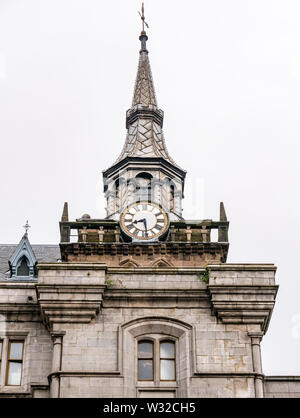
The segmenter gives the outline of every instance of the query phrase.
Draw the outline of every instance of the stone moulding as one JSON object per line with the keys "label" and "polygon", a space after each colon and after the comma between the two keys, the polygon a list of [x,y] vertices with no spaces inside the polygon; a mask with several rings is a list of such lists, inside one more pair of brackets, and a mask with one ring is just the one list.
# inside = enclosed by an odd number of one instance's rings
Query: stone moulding
{"label": "stone moulding", "polygon": [[273,310],[278,287],[275,283],[275,275],[276,267],[270,264],[268,265],[246,264],[242,265],[229,264],[225,265],[214,265],[208,266],[210,276],[208,287],[212,312],[224,323],[233,324],[256,324],[260,325],[261,330],[265,333],[268,327]]}
{"label": "stone moulding", "polygon": [[102,263],[42,263],[38,265],[39,278],[39,282],[36,286],[37,298],[40,308],[42,318],[48,329],[53,329],[53,324],[58,323],[89,323],[101,311],[103,295],[106,285],[104,285],[106,265]]}
{"label": "stone moulding", "polygon": [[60,243],[62,258],[63,262],[72,262],[72,258],[77,258],[83,261],[87,258],[91,258],[104,257],[104,261],[108,263],[104,256],[116,257],[116,266],[119,265],[118,256],[135,256],[137,263],[139,257],[143,255],[150,257],[154,255],[159,258],[162,258],[166,255],[172,256],[175,262],[176,258],[180,256],[183,261],[186,256],[190,256],[201,262],[198,258],[207,255],[216,260],[217,263],[222,262],[226,262],[229,244],[221,242],[167,242],[155,243],[151,245],[140,244],[116,243],[94,243],[90,242],[86,243]]}
{"label": "stone moulding", "polygon": [[100,311],[102,304],[102,296],[106,286],[102,285],[96,286],[86,285],[47,285],[43,284],[41,285],[37,285],[37,294],[43,320],[49,329],[52,329],[54,323],[89,323]]}

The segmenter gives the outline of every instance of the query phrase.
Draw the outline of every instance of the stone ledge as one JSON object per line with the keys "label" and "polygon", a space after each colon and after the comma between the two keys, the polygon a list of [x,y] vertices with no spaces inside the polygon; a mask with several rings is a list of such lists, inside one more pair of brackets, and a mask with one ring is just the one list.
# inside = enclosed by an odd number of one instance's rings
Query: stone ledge
{"label": "stone ledge", "polygon": [[107,267],[107,274],[150,274],[159,275],[163,274],[168,275],[188,275],[193,274],[197,275],[202,274],[206,271],[204,267],[195,268],[195,267],[188,268],[190,267],[155,267],[157,266],[151,267],[123,267]]}
{"label": "stone ledge", "polygon": [[48,329],[52,329],[54,323],[89,323],[100,312],[102,305],[102,298],[106,285],[56,285],[58,284],[52,285],[42,284],[37,286],[37,295],[42,317]]}
{"label": "stone ledge", "polygon": [[285,381],[290,382],[288,381],[295,382],[300,382],[300,376],[266,376],[265,379],[265,381],[279,381],[283,382]]}
{"label": "stone ledge", "polygon": [[92,270],[106,270],[107,267],[105,263],[85,262],[76,263],[72,262],[59,262],[55,263],[38,263],[36,267],[38,271],[41,270],[87,270],[85,271]]}
{"label": "stone ledge", "polygon": [[263,264],[250,263],[242,264],[229,263],[223,264],[210,264],[206,267],[211,271],[219,271],[217,270],[224,271],[272,271],[276,271],[277,267],[272,263],[268,264],[269,263]]}
{"label": "stone ledge", "polygon": [[264,375],[262,373],[250,372],[236,372],[232,371],[234,372],[195,372],[192,376],[191,374],[191,378],[238,378],[242,377],[249,378],[253,378],[258,377],[264,379]]}
{"label": "stone ledge", "polygon": [[22,303],[0,303],[0,313],[5,313],[5,314],[9,313],[18,314],[24,314],[39,313],[39,308],[38,304],[34,303],[26,303],[28,304]]}
{"label": "stone ledge", "polygon": [[210,296],[210,300],[212,312],[224,323],[233,324],[259,324],[263,332],[266,333],[273,309],[278,288],[278,286],[271,285],[267,286],[243,286],[209,285],[208,289]]}

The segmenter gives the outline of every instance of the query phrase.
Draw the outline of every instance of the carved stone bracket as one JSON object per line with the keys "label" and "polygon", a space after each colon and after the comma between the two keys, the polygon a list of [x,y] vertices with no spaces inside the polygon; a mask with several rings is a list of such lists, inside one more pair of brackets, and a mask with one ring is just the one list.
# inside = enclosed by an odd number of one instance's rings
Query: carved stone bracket
{"label": "carved stone bracket", "polygon": [[210,274],[208,289],[212,311],[223,323],[234,324],[258,324],[263,334],[267,330],[273,309],[278,288],[275,284],[274,277],[276,268],[270,265],[266,265],[260,269],[254,265],[246,265],[239,265],[227,265],[223,266],[208,266]]}
{"label": "carved stone bracket", "polygon": [[37,285],[37,293],[43,319],[49,329],[53,329],[53,323],[89,323],[100,311],[102,304],[102,296],[106,286],[90,286],[78,285],[74,286],[66,285]]}
{"label": "carved stone bracket", "polygon": [[102,305],[103,294],[106,288],[105,281],[105,274],[106,266],[100,263],[83,263],[79,264],[71,263],[60,263],[46,264],[40,263],[38,269],[39,277],[39,281],[36,287],[37,297],[43,319],[49,330],[53,330],[54,324],[63,323],[89,323],[100,312]]}

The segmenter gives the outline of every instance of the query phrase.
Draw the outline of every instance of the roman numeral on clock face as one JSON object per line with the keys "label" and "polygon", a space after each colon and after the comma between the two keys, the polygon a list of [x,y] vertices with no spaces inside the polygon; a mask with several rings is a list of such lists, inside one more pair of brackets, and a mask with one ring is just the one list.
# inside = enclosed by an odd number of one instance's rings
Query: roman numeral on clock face
{"label": "roman numeral on clock face", "polygon": [[132,203],[121,216],[121,225],[127,234],[136,240],[150,240],[158,238],[167,228],[168,218],[167,214],[157,204],[144,201],[145,202]]}
{"label": "roman numeral on clock face", "polygon": [[127,224],[125,224],[127,229],[130,231],[133,229],[135,229],[135,226],[131,223]]}

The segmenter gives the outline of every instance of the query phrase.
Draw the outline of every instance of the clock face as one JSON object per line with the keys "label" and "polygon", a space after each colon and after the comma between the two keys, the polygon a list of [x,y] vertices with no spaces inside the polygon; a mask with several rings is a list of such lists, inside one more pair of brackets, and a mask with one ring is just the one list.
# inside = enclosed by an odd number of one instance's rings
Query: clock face
{"label": "clock face", "polygon": [[120,224],[124,232],[129,236],[137,240],[152,240],[157,238],[166,232],[169,223],[167,214],[160,206],[154,203],[144,202],[130,204],[121,215]]}

